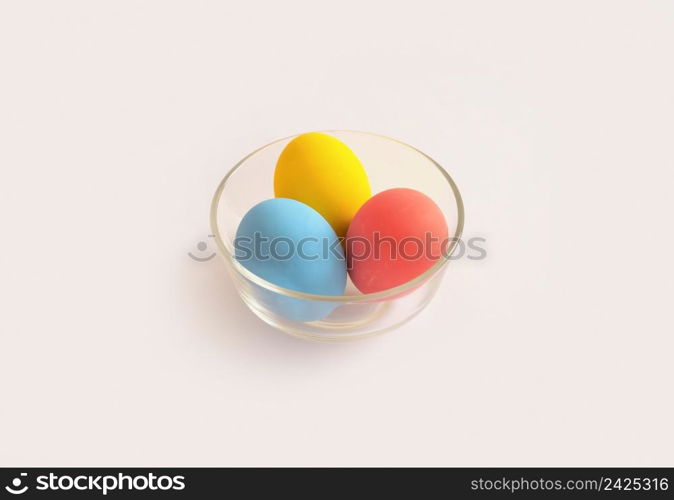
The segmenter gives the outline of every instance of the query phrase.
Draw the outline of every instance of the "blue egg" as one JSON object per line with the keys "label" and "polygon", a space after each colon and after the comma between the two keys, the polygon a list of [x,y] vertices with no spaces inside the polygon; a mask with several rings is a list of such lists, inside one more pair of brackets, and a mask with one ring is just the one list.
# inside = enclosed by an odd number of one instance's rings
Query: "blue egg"
{"label": "blue egg", "polygon": [[[343,295],[347,278],[346,263],[341,244],[330,224],[315,210],[307,205],[292,199],[275,198],[261,202],[250,209],[242,219],[237,230],[235,242],[235,257],[244,267],[265,280],[282,287],[301,292],[319,295]],[[326,317],[336,307],[337,303],[294,298],[267,290],[259,298],[265,307],[286,318],[296,321],[314,321]]]}

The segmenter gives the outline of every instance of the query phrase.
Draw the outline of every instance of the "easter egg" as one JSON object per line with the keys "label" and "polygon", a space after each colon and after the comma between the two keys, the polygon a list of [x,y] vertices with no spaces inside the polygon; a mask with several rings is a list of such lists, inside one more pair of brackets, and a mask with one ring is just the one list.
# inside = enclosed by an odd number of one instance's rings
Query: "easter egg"
{"label": "easter egg", "polygon": [[405,188],[396,188],[381,192],[369,199],[359,210],[354,217],[349,227],[346,240],[347,261],[350,278],[358,290],[364,293],[373,293],[401,285],[419,276],[435,264],[443,255],[448,236],[448,229],[443,213],[433,200],[419,191]]}
{"label": "easter egg", "polygon": [[[284,198],[276,198],[263,201],[254,206],[244,215],[238,227],[234,243],[235,257],[240,264],[259,277],[278,286],[305,293],[321,295],[341,295],[344,291],[347,277],[345,257],[340,242],[331,226],[316,210],[298,201]],[[320,319],[331,313],[337,303],[317,301],[290,296],[259,287],[255,292],[259,302],[276,314],[297,321],[312,321]]]}
{"label": "easter egg", "polygon": [[320,213],[330,224],[338,236],[344,237],[354,214],[371,195],[370,185],[366,173],[357,156],[340,139],[324,133],[312,132],[297,136],[287,144],[280,155],[275,168],[274,181],[275,197],[289,198],[305,203]]}

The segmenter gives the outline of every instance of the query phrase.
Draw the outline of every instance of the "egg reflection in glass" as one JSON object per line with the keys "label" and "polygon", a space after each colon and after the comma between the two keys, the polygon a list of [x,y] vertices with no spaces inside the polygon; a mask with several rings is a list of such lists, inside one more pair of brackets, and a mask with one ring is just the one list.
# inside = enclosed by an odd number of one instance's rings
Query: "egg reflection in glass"
{"label": "egg reflection in glass", "polygon": [[[235,242],[235,257],[239,263],[254,274],[267,281],[281,287],[308,294],[340,296],[344,293],[347,277],[345,257],[337,235],[330,225],[317,211],[305,204],[292,199],[274,198],[258,203],[244,215],[237,230]],[[276,314],[295,321],[316,321],[329,315],[337,304],[332,302],[322,302],[283,295],[265,288],[263,303]]]}

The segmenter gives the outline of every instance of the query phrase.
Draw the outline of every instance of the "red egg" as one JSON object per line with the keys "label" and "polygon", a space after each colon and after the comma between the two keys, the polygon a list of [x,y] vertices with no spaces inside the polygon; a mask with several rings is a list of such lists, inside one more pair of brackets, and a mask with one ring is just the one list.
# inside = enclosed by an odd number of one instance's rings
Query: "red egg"
{"label": "red egg", "polygon": [[352,220],[348,229],[346,243],[347,263],[351,279],[358,290],[364,293],[373,293],[401,285],[419,276],[435,264],[442,256],[448,240],[448,229],[443,213],[434,201],[419,191],[405,188],[395,188],[378,193],[362,205]]}

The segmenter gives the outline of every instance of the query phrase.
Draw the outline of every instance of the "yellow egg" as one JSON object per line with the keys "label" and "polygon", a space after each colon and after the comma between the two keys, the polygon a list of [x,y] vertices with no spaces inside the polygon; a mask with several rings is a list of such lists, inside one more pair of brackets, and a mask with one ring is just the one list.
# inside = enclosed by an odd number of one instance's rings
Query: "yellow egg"
{"label": "yellow egg", "polygon": [[328,134],[313,132],[300,135],[288,143],[280,155],[275,168],[274,185],[275,196],[297,200],[310,206],[320,213],[331,225],[339,237],[344,237],[353,217],[358,210],[371,196],[370,186],[365,170],[357,157],[342,141]]}

